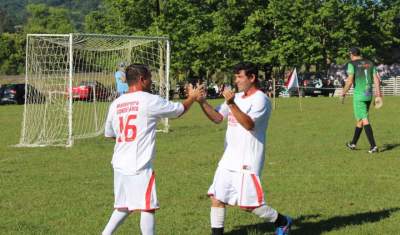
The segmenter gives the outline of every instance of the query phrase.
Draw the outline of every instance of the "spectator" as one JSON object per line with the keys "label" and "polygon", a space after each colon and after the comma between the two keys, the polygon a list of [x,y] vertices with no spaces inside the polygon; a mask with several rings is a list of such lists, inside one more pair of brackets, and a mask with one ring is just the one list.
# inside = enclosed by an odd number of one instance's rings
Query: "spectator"
{"label": "spectator", "polygon": [[128,85],[126,82],[125,70],[125,66],[126,66],[124,62],[122,62],[118,65],[118,69],[115,73],[115,80],[117,93],[118,97],[122,95],[128,91]]}

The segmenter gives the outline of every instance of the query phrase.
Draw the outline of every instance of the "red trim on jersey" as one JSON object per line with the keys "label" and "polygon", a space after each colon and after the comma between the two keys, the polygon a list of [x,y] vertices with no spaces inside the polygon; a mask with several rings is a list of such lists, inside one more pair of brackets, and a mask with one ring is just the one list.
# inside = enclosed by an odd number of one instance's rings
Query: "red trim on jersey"
{"label": "red trim on jersey", "polygon": [[114,209],[124,209],[129,210],[129,208],[127,207],[114,207]]}
{"label": "red trim on jersey", "polygon": [[263,193],[262,188],[255,174],[251,174],[252,179],[254,184],[256,188],[259,205],[260,203],[260,206],[263,200]]}
{"label": "red trim on jersey", "polygon": [[145,210],[151,210],[150,206],[151,194],[155,179],[155,175],[154,171],[153,171],[149,182],[147,187],[145,199],[145,203],[146,207]]}

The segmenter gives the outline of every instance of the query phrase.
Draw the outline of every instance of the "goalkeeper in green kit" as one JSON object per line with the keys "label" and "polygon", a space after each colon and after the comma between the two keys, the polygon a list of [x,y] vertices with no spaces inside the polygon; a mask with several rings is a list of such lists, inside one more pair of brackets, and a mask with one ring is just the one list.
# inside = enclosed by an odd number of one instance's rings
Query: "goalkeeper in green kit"
{"label": "goalkeeper in green kit", "polygon": [[372,100],[373,92],[372,86],[374,83],[375,91],[375,108],[379,108],[383,105],[380,88],[380,80],[376,68],[372,62],[361,57],[360,50],[354,47],[349,50],[351,61],[348,63],[347,70],[348,77],[342,94],[342,101],[344,101],[346,94],[353,84],[354,88],[353,101],[353,108],[356,121],[356,126],[353,138],[351,142],[346,143],[347,147],[352,150],[356,149],[357,142],[364,128],[366,134],[370,145],[369,153],[377,153],[378,151],[375,141],[372,128],[369,122],[368,117],[369,108]]}

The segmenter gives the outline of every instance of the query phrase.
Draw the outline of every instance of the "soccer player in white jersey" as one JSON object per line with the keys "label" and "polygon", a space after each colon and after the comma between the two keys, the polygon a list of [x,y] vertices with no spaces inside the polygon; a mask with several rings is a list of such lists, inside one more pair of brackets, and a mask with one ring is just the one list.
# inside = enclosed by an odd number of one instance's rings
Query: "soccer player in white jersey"
{"label": "soccer player in white jersey", "polygon": [[173,118],[181,116],[203,92],[201,85],[195,89],[190,86],[188,89],[188,98],[181,103],[170,102],[157,95],[149,94],[152,85],[151,74],[147,66],[140,64],[132,64],[126,68],[126,79],[129,86],[128,93],[122,95],[113,102],[110,106],[105,127],[105,136],[110,137],[115,139],[115,144],[113,157],[111,162],[114,170],[114,194],[115,198],[114,207],[115,208],[108,223],[101,234],[105,235],[112,234],[128,215],[131,211],[141,211],[140,226],[143,235],[151,235],[155,233],[155,210],[159,208],[156,193],[155,176],[152,167],[152,161],[155,156],[155,146],[156,124],[158,119],[166,117]]}
{"label": "soccer player in white jersey", "polygon": [[254,64],[247,62],[240,63],[234,67],[235,81],[239,93],[235,93],[228,89],[224,90],[223,95],[225,99],[224,103],[215,109],[207,102],[203,95],[197,100],[207,117],[215,123],[220,123],[227,118],[227,129],[225,139],[225,150],[216,170],[213,182],[208,191],[211,201],[211,210],[210,214],[212,235],[223,234],[225,215],[225,205],[234,205],[253,213],[269,222],[273,222],[276,228],[276,234],[281,235],[288,234],[293,220],[287,216],[283,216],[274,209],[266,205],[262,188],[260,181],[260,176],[263,168],[265,155],[266,131],[271,110],[270,100],[263,92],[258,89],[258,70]]}

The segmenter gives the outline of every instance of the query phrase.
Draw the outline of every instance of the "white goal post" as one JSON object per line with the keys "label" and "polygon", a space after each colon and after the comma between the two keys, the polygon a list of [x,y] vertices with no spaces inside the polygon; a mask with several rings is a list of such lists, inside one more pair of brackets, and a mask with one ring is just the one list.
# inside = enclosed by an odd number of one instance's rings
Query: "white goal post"
{"label": "white goal post", "polygon": [[[72,146],[75,139],[93,137],[103,133],[106,116],[110,102],[116,98],[115,73],[119,63],[127,64],[136,63],[147,64],[151,70],[154,86],[152,90],[168,100],[170,87],[169,82],[170,46],[168,38],[164,37],[129,36],[89,34],[28,34],[26,44],[26,69],[25,80],[26,92],[21,134],[19,146],[33,147],[38,146]],[[159,131],[168,132],[169,127],[168,119],[163,119],[158,126]]]}

